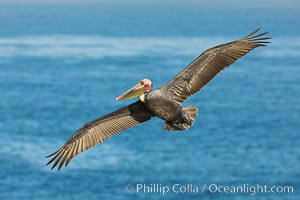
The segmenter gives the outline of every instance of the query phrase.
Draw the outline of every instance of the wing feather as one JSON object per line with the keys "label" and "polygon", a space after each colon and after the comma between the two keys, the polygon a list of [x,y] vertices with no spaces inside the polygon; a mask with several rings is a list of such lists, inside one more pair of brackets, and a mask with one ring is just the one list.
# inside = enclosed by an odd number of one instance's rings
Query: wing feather
{"label": "wing feather", "polygon": [[265,37],[260,37],[267,34],[267,32],[258,34],[255,34],[261,29],[257,29],[245,37],[241,39],[221,45],[214,47],[209,49],[204,52],[182,71],[166,84],[160,88],[161,91],[168,95],[172,98],[179,103],[183,102],[190,96],[194,94],[200,90],[209,82],[221,71],[226,67],[230,65],[253,49],[260,46],[265,46],[271,38]]}
{"label": "wing feather", "polygon": [[73,157],[82,152],[104,141],[115,134],[137,125],[150,119],[153,115],[144,105],[140,100],[130,105],[122,108],[116,111],[105,116],[95,120],[87,123],[74,134],[61,148],[47,157],[51,157],[50,161],[46,165],[53,163],[51,170],[57,166],[59,171],[63,165],[67,166],[70,162]]}

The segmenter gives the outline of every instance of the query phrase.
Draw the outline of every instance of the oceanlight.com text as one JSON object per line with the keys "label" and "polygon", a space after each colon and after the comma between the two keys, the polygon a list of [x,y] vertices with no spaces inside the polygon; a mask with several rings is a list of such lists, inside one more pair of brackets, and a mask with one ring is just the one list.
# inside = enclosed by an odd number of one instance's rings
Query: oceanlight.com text
{"label": "oceanlight.com text", "polygon": [[152,194],[156,194],[165,195],[169,193],[192,194],[197,194],[197,193],[201,194],[205,193],[218,194],[247,194],[252,196],[260,194],[290,194],[294,193],[294,187],[290,185],[283,186],[275,185],[271,186],[260,184],[251,184],[231,185],[213,184],[215,183],[209,184],[201,184],[203,185],[195,184],[179,184],[177,183],[169,185],[156,183],[152,184],[136,183],[138,184],[127,184],[125,187],[125,192],[135,193]]}

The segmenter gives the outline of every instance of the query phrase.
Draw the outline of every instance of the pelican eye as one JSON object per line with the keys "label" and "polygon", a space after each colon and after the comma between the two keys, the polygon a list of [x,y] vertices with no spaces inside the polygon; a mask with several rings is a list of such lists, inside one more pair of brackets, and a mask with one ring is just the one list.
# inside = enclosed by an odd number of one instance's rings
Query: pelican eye
{"label": "pelican eye", "polygon": [[153,86],[147,83],[143,85],[145,86],[144,87],[148,93],[151,89],[152,87]]}
{"label": "pelican eye", "polygon": [[144,85],[144,82],[142,81],[139,83],[142,85]]}

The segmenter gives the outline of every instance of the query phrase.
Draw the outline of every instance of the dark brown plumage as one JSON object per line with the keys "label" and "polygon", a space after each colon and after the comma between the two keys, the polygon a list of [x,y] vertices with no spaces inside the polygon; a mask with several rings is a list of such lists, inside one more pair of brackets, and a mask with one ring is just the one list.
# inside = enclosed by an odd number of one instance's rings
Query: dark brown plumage
{"label": "dark brown plumage", "polygon": [[114,112],[90,122],[86,124],[75,133],[59,150],[52,154],[46,157],[53,157],[47,164],[54,162],[52,169],[58,165],[59,170],[63,165],[67,166],[72,158],[83,151],[88,149],[104,141],[116,133],[120,132],[137,125],[148,120],[152,117],[152,113],[149,112],[142,102],[139,101],[132,104],[122,108]]}
{"label": "dark brown plumage", "polygon": [[186,130],[192,126],[198,111],[196,107],[190,106],[182,108],[181,105],[187,98],[200,90],[222,70],[253,49],[260,46],[265,46],[270,38],[262,37],[268,33],[255,34],[260,30],[258,29],[241,39],[221,45],[215,47],[207,50],[203,53],[171,80],[166,84],[157,90],[151,91],[152,87],[152,83],[149,79],[144,79],[135,86],[117,98],[117,100],[126,99],[140,96],[140,100],[132,104],[122,108],[105,116],[88,123],[81,128],[57,151],[46,157],[52,157],[48,164],[53,163],[52,169],[58,166],[58,171],[63,165],[67,166],[72,158],[83,151],[92,147],[95,145],[104,141],[113,135],[151,119],[153,115],[165,120],[164,130]]}
{"label": "dark brown plumage", "polygon": [[241,39],[211,48],[204,52],[183,70],[171,80],[161,88],[162,92],[163,92],[169,95],[176,101],[181,104],[184,101],[190,96],[196,93],[218,74],[222,70],[226,67],[235,62],[236,60],[245,55],[250,51],[257,47],[261,46],[265,46],[266,43],[270,43],[267,40],[272,38],[264,37],[260,37],[267,34],[267,32],[255,35],[260,29],[258,29],[253,32],[245,37]]}

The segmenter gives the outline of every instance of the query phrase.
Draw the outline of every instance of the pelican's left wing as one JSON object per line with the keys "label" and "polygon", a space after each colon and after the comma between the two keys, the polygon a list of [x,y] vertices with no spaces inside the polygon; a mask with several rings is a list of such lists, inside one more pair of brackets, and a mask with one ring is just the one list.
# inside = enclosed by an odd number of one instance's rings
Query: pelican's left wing
{"label": "pelican's left wing", "polygon": [[270,43],[266,40],[271,39],[267,37],[261,37],[268,33],[255,34],[260,30],[258,29],[241,39],[221,45],[212,48],[207,50],[203,53],[197,58],[188,66],[160,89],[164,93],[172,98],[180,104],[184,101],[190,96],[196,93],[215,77],[218,73],[241,57],[245,55],[250,51],[257,47],[261,46],[265,46],[266,43]]}
{"label": "pelican's left wing", "polygon": [[150,119],[153,115],[144,105],[140,100],[134,103],[120,109],[107,115],[86,124],[75,133],[60,149],[47,157],[52,157],[50,161],[46,164],[48,165],[53,162],[54,162],[51,169],[55,168],[58,164],[58,170],[65,164],[66,167],[69,164],[70,160],[78,154],[104,141],[113,135],[120,132],[137,125]]}

